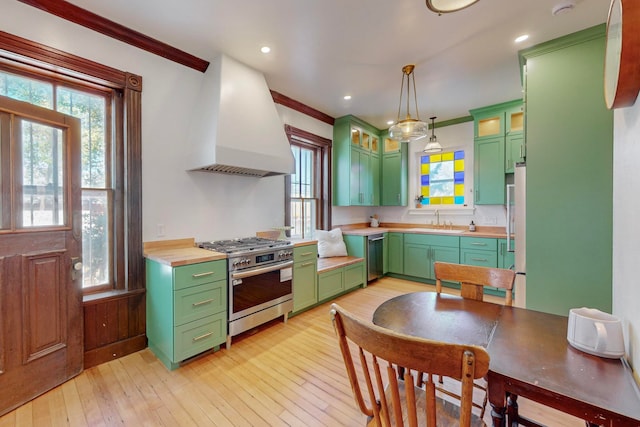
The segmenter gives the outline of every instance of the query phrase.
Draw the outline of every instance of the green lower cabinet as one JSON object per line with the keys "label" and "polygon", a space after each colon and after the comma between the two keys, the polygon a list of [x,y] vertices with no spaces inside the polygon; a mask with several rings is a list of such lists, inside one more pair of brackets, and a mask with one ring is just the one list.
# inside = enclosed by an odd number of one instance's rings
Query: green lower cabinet
{"label": "green lower cabinet", "polygon": [[320,301],[340,294],[344,290],[343,275],[343,268],[336,269],[318,274],[318,295]]}
{"label": "green lower cabinet", "polygon": [[399,233],[389,232],[386,240],[387,246],[386,256],[387,260],[387,273],[404,274],[404,257],[403,253],[404,243],[404,233]]}
{"label": "green lower cabinet", "polygon": [[435,280],[435,274],[433,264],[438,261],[441,262],[453,263],[457,264],[460,262],[459,251],[458,246],[452,247],[454,246],[449,247],[433,246],[431,249],[430,278]]}
{"label": "green lower cabinet", "polygon": [[498,265],[497,239],[491,238],[461,237],[460,240],[460,262],[463,264],[496,268]]}
{"label": "green lower cabinet", "polygon": [[460,256],[459,249],[459,237],[455,236],[451,236],[420,234],[404,234],[403,254],[404,260],[404,274],[410,276],[426,279],[435,279],[433,263],[437,261],[459,263]]}
{"label": "green lower cabinet", "polygon": [[346,266],[323,272],[318,273],[318,300],[321,301],[328,299],[355,288],[366,285],[366,265],[364,261],[360,261]]}
{"label": "green lower cabinet", "polygon": [[365,268],[366,264],[364,262],[360,262],[355,264],[343,267],[344,271],[343,275],[344,283],[344,290],[350,290],[365,284],[366,282]]}
{"label": "green lower cabinet", "polygon": [[317,269],[317,245],[307,245],[294,248],[293,287],[293,313],[297,312],[312,306],[318,302]]}
{"label": "green lower cabinet", "polygon": [[181,362],[200,353],[217,347],[226,340],[227,330],[227,269],[225,260],[205,262],[176,267],[146,259],[146,330],[149,349],[170,369],[178,368]]}
{"label": "green lower cabinet", "polygon": [[511,269],[515,268],[515,253],[513,250],[515,243],[513,239],[511,239],[510,246],[511,251],[508,250],[507,245],[507,239],[499,239],[498,242],[498,268]]}
{"label": "green lower cabinet", "polygon": [[404,243],[404,263],[403,274],[421,278],[430,278],[431,274],[430,259],[430,248],[428,245],[424,245],[411,243]]}

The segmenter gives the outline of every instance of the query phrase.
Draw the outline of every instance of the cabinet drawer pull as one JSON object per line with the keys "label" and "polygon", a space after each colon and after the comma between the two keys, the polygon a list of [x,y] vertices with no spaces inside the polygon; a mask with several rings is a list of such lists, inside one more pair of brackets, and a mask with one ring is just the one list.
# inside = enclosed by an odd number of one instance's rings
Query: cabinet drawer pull
{"label": "cabinet drawer pull", "polygon": [[208,272],[207,272],[196,274],[192,274],[192,278],[199,278],[209,276],[214,274],[214,272],[212,271]]}
{"label": "cabinet drawer pull", "polygon": [[489,260],[482,258],[471,258],[472,261],[479,261],[486,262]]}
{"label": "cabinet drawer pull", "polygon": [[487,246],[487,244],[485,243],[475,242],[471,242],[471,245],[480,246]]}
{"label": "cabinet drawer pull", "polygon": [[313,254],[315,252],[304,252],[306,253],[301,253],[301,256],[308,256]]}
{"label": "cabinet drawer pull", "polygon": [[207,333],[206,333],[197,337],[195,337],[191,340],[194,342],[196,342],[206,338],[214,334],[212,333],[214,332],[209,332]]}
{"label": "cabinet drawer pull", "polygon": [[307,263],[303,263],[299,266],[304,267],[310,266],[314,265],[314,262],[305,262]]}
{"label": "cabinet drawer pull", "polygon": [[202,306],[203,305],[208,304],[214,301],[214,299],[212,298],[210,299],[209,299],[194,303],[191,305],[194,307]]}

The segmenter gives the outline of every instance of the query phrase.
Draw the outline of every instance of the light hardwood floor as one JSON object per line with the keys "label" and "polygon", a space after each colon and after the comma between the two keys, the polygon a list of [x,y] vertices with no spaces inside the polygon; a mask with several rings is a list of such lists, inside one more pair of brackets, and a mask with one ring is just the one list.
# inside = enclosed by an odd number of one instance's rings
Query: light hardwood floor
{"label": "light hardwood floor", "polygon": [[[286,323],[275,321],[235,338],[230,349],[224,349],[193,361],[174,371],[168,371],[148,349],[121,358],[89,369],[73,379],[0,418],[0,426],[188,426],[362,426],[366,422],[355,406],[329,316],[329,302],[292,318]],[[400,294],[423,290],[434,290],[432,286],[390,278],[385,278],[335,300],[344,307],[364,318],[370,318],[376,307],[387,299]],[[520,398],[520,412],[550,426],[584,426],[583,421],[540,406]],[[484,418],[490,426],[490,407]]]}

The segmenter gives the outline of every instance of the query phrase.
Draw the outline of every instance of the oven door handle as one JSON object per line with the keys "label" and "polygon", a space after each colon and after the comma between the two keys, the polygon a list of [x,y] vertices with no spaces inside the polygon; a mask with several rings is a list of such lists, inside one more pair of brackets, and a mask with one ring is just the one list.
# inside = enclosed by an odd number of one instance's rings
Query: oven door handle
{"label": "oven door handle", "polygon": [[283,263],[264,267],[255,269],[251,269],[250,271],[245,271],[233,273],[231,275],[231,279],[240,279],[254,276],[270,272],[287,268],[292,267],[294,263],[293,261],[290,261]]}

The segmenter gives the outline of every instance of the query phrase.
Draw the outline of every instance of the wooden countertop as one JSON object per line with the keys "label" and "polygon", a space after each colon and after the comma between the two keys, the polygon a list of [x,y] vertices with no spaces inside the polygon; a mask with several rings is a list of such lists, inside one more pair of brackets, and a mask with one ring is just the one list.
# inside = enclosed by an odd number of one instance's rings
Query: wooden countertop
{"label": "wooden countertop", "polygon": [[174,267],[192,264],[223,259],[227,258],[226,254],[199,248],[195,246],[195,240],[192,238],[190,239],[168,240],[164,241],[146,242],[143,244],[144,256],[149,259]]}
{"label": "wooden countertop", "polygon": [[299,247],[311,245],[319,243],[318,242],[318,241],[314,239],[291,239],[289,240],[293,243],[294,247]]}
{"label": "wooden countertop", "polygon": [[357,257],[353,256],[340,256],[342,257],[318,258],[317,263],[317,269],[318,273],[320,273],[332,270],[364,261],[364,258]]}
{"label": "wooden countertop", "polygon": [[343,235],[353,235],[368,236],[373,234],[389,232],[424,234],[430,234],[447,235],[467,237],[506,238],[506,232],[504,227],[486,227],[478,226],[475,232],[468,231],[467,227],[453,226],[453,231],[448,228],[441,229],[437,229],[432,226],[422,226],[418,224],[407,224],[405,225],[400,225],[373,227],[367,227],[346,229],[342,229]]}

